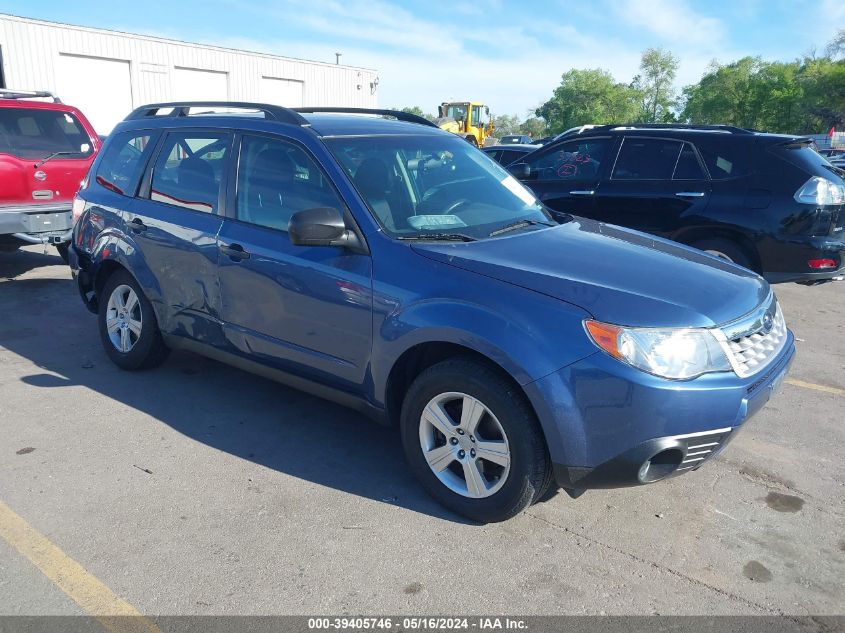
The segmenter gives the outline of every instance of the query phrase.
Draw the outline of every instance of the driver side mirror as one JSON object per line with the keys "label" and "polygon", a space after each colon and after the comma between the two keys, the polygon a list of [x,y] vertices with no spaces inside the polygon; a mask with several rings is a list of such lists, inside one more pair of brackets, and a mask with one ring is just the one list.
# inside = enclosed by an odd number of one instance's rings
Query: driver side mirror
{"label": "driver side mirror", "polygon": [[347,229],[342,213],[338,209],[326,207],[319,207],[300,211],[293,214],[289,222],[288,233],[292,244],[299,246],[335,246],[361,250],[362,246],[355,232]]}
{"label": "driver side mirror", "polygon": [[526,180],[530,178],[531,172],[530,168],[528,164],[523,162],[518,162],[507,166],[507,169],[513,176],[519,180]]}

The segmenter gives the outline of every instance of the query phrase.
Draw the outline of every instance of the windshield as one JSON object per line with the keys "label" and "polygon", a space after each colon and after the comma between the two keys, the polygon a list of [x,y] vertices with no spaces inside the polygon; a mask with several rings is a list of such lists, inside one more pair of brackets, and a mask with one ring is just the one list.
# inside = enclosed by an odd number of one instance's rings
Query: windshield
{"label": "windshield", "polygon": [[459,234],[477,239],[487,238],[498,230],[525,219],[519,230],[536,229],[536,223],[553,223],[551,216],[528,190],[492,159],[460,137],[434,136],[397,136],[325,139],[327,144],[349,176],[386,233],[398,238],[411,238],[437,234]]}
{"label": "windshield", "polygon": [[84,158],[90,156],[93,151],[93,146],[91,140],[77,119],[71,114],[59,111],[30,108],[0,108],[0,153],[7,153],[23,159],[42,159],[60,152],[63,158]]}

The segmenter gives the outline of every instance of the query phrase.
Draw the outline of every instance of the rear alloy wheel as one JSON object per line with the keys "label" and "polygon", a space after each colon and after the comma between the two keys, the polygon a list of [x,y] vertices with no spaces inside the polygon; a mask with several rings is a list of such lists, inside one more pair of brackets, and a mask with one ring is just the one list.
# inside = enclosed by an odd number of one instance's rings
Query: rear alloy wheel
{"label": "rear alloy wheel", "polygon": [[98,320],[102,343],[111,360],[122,369],[130,370],[151,368],[159,364],[166,358],[168,350],[162,339],[152,306],[146,298],[134,278],[123,269],[111,275],[107,280],[100,296]]}
{"label": "rear alloy wheel", "polygon": [[714,256],[746,268],[752,269],[751,259],[739,245],[729,240],[721,238],[712,238],[693,243],[692,246]]}
{"label": "rear alloy wheel", "polygon": [[471,358],[456,358],[441,362],[423,371],[412,384],[403,403],[401,419],[403,445],[411,470],[429,493],[442,504],[457,513],[481,523],[506,520],[521,512],[545,493],[551,482],[550,460],[543,436],[533,411],[516,385],[494,368]]}

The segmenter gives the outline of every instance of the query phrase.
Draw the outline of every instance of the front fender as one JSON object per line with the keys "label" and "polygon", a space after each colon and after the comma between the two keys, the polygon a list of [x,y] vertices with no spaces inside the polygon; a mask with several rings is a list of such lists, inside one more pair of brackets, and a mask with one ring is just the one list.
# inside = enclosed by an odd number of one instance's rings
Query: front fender
{"label": "front fender", "polygon": [[375,333],[372,366],[375,400],[384,404],[389,374],[394,364],[405,352],[418,345],[428,343],[451,343],[465,347],[484,356],[503,368],[519,385],[525,385],[592,354],[596,350],[583,333],[582,320],[588,316],[585,312],[531,291],[511,286],[496,295],[488,295],[486,303],[482,304],[463,299],[432,299],[415,302],[387,315],[378,325]]}

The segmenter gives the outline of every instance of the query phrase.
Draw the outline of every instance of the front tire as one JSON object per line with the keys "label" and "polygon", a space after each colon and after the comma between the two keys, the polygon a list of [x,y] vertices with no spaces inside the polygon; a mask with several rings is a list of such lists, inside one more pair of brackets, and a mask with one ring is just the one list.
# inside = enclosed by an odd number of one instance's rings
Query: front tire
{"label": "front tire", "polygon": [[455,358],[436,364],[422,372],[411,385],[403,404],[401,416],[402,443],[412,472],[429,494],[443,505],[460,515],[482,523],[507,520],[520,513],[545,494],[551,482],[551,466],[547,448],[535,414],[516,385],[494,368],[470,358]]}
{"label": "front tire", "polygon": [[107,279],[100,295],[98,321],[102,343],[109,358],[120,368],[126,370],[148,369],[161,364],[169,352],[162,339],[153,308],[135,279],[126,270],[118,270]]}

